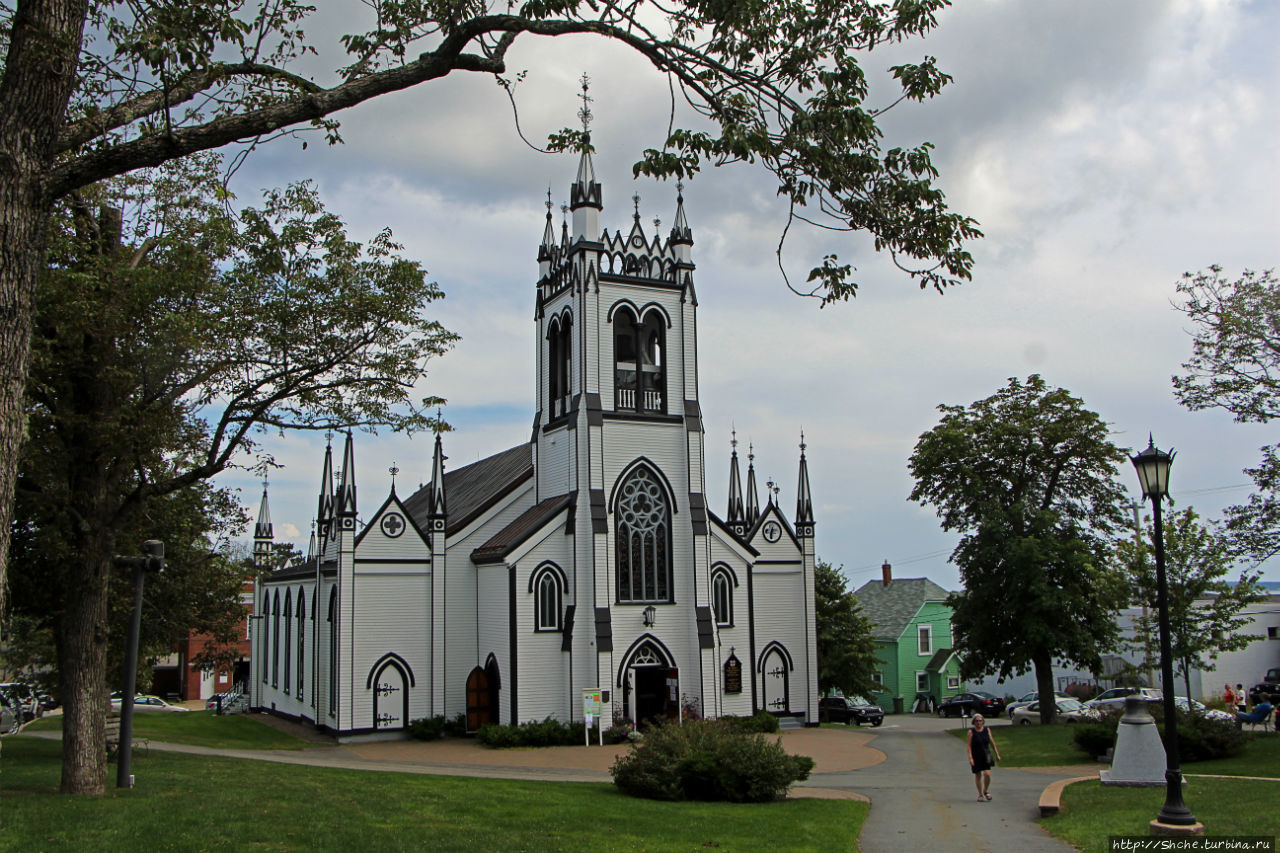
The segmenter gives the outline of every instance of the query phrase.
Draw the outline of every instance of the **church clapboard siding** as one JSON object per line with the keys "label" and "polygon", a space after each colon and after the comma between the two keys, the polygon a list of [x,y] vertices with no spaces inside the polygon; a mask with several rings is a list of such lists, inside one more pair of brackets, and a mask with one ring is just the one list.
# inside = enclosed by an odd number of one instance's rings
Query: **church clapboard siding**
{"label": "church clapboard siding", "polygon": [[[641,225],[638,196],[629,232],[602,230],[603,195],[589,152],[581,152],[567,216],[558,233],[548,204],[534,292],[536,383],[531,441],[446,472],[443,435],[436,434],[429,483],[403,500],[391,492],[365,521],[357,514],[354,437],[344,436],[341,467],[335,470],[333,446],[324,451],[313,539],[306,560],[260,577],[254,601],[267,601],[253,622],[252,706],[312,723],[341,737],[401,735],[411,720],[427,716],[465,717],[468,725],[581,719],[583,689],[610,689],[614,717],[644,724],[690,711],[709,716],[767,711],[816,725],[817,680],[813,617],[814,525],[802,435],[796,515],[785,518],[772,482],[759,509],[752,447],[744,492],[733,438],[728,510],[722,518],[708,507],[702,413],[699,401],[693,243],[679,186],[673,227],[665,238]],[[302,693],[279,686],[271,662],[286,641],[275,639],[272,610],[277,592],[309,607],[303,647],[289,646],[301,660]],[[255,554],[268,558],[272,539],[269,523],[256,530]]]}

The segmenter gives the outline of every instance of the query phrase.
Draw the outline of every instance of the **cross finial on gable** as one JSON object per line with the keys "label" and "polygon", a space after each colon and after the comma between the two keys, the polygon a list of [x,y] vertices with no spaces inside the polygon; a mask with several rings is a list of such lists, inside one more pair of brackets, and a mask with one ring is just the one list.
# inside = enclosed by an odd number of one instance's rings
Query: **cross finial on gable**
{"label": "cross finial on gable", "polygon": [[581,85],[582,93],[581,97],[583,104],[578,112],[578,116],[582,123],[584,133],[589,133],[589,126],[593,116],[589,104],[594,100],[589,95],[589,76],[584,72],[581,78]]}

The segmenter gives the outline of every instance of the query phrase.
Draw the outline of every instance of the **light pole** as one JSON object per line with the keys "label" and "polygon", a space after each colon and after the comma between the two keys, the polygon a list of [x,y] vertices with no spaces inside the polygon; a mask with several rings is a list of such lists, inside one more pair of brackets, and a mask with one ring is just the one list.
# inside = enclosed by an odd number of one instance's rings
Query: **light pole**
{"label": "light pole", "polygon": [[1149,438],[1149,447],[1131,459],[1137,471],[1144,497],[1150,497],[1153,506],[1154,524],[1154,540],[1157,576],[1157,601],[1165,726],[1166,770],[1166,800],[1156,819],[1158,823],[1180,827],[1188,827],[1197,824],[1196,818],[1182,800],[1182,777],[1179,764],[1177,728],[1169,620],[1167,583],[1164,558],[1161,502],[1168,494],[1169,472],[1175,453],[1166,453],[1154,447],[1153,439]]}
{"label": "light pole", "polygon": [[133,778],[131,770],[132,730],[141,615],[143,600],[144,577],[146,572],[158,573],[164,569],[163,543],[157,540],[147,540],[143,545],[143,557],[113,557],[113,564],[120,568],[132,568],[135,594],[125,660],[124,687],[121,697],[120,739],[118,749],[117,786],[121,788],[133,788]]}

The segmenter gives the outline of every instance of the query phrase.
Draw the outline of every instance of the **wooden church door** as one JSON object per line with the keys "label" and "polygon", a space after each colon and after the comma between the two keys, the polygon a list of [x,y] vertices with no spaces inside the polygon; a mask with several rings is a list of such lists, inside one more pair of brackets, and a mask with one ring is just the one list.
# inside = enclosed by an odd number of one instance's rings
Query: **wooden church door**
{"label": "wooden church door", "polygon": [[467,703],[466,718],[467,732],[474,732],[484,725],[492,722],[493,711],[490,700],[491,695],[488,677],[484,669],[475,666],[468,677],[466,685],[466,699]]}

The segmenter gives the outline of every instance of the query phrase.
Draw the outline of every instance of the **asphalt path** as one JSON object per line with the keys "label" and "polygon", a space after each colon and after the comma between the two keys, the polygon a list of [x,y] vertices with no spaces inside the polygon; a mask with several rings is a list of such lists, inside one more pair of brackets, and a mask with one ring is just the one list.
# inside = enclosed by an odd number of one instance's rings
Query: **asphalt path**
{"label": "asphalt path", "polygon": [[[889,715],[866,747],[884,752],[885,760],[855,771],[815,773],[804,785],[852,791],[868,796],[872,805],[860,837],[861,853],[900,853],[918,850],[942,853],[981,851],[1016,851],[1020,853],[1072,853],[1075,848],[1047,834],[1036,822],[1040,792],[1057,779],[1083,775],[1080,767],[1030,770],[994,769],[990,791],[993,800],[980,803],[967,758],[965,741],[950,734],[968,721],[917,715]],[[991,729],[998,745],[1006,725],[996,722]]]}

